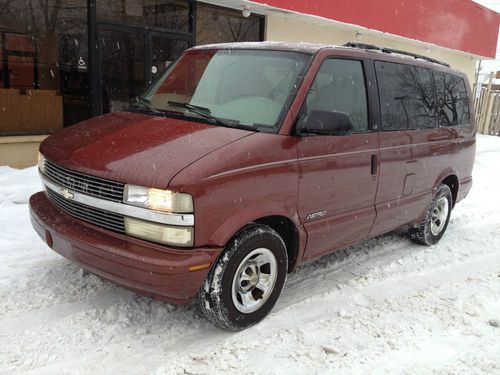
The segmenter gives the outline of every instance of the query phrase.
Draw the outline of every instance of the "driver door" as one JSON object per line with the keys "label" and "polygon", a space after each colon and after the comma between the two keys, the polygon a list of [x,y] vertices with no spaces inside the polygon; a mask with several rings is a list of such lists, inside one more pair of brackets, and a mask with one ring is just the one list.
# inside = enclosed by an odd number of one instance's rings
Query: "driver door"
{"label": "driver door", "polygon": [[378,133],[372,130],[366,84],[366,63],[362,61],[342,58],[327,58],[322,64],[303,104],[299,117],[306,116],[313,111],[323,111],[342,112],[348,114],[352,125],[352,132],[346,135],[324,135],[302,134],[298,144],[299,190],[298,211],[308,235],[305,257],[312,258],[359,241],[368,236],[376,216],[374,204],[377,186],[378,170]]}

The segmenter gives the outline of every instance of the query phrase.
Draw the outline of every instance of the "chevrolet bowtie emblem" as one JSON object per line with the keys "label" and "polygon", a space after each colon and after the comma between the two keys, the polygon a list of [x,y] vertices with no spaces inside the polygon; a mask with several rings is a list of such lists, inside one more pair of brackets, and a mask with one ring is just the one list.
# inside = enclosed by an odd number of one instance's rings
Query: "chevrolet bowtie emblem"
{"label": "chevrolet bowtie emblem", "polygon": [[65,188],[62,188],[60,191],[61,194],[65,199],[70,200],[74,198],[74,193]]}

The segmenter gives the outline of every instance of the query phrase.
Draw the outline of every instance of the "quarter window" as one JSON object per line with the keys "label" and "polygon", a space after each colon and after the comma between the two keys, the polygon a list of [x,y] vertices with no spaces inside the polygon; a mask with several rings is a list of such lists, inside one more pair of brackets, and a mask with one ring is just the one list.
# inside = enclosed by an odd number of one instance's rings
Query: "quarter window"
{"label": "quarter window", "polygon": [[439,125],[444,127],[461,125],[468,126],[470,122],[469,106],[465,82],[461,77],[451,74],[440,72],[434,72],[434,77],[436,84],[438,113]]}
{"label": "quarter window", "polygon": [[303,107],[302,113],[307,115],[313,111],[344,112],[349,115],[352,127],[354,132],[364,131],[368,130],[368,122],[367,99],[364,75],[362,62],[358,61],[341,59],[328,59],[322,65],[309,91],[306,101],[306,106]]}
{"label": "quarter window", "polygon": [[432,128],[436,126],[435,114],[436,110],[436,103],[434,92],[433,78],[430,70],[406,65],[376,61],[375,64],[379,90],[380,106],[382,129],[387,130],[407,130],[423,128]]}

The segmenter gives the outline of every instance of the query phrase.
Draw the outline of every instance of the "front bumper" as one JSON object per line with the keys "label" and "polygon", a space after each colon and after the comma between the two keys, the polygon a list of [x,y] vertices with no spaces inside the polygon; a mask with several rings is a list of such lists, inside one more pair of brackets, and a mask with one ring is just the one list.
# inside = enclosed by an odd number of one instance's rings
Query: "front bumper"
{"label": "front bumper", "polygon": [[103,229],[74,218],[53,205],[42,191],[30,197],[30,214],[33,227],[44,241],[56,252],[87,270],[108,280],[142,294],[155,297],[173,303],[185,303],[195,296],[211,268],[189,271],[189,268],[205,264],[212,265],[223,248],[198,248],[181,250],[147,242]]}

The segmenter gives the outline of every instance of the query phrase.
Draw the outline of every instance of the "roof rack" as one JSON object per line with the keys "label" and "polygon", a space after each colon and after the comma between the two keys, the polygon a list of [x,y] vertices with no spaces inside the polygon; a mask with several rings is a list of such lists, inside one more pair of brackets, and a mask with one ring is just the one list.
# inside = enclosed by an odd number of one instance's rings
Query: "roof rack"
{"label": "roof rack", "polygon": [[348,47],[380,51],[386,53],[395,53],[410,56],[416,59],[422,59],[426,60],[430,62],[449,67],[449,64],[429,57],[409,52],[401,50],[384,47],[381,47],[374,45],[369,44],[352,42],[347,43],[342,46]]}

